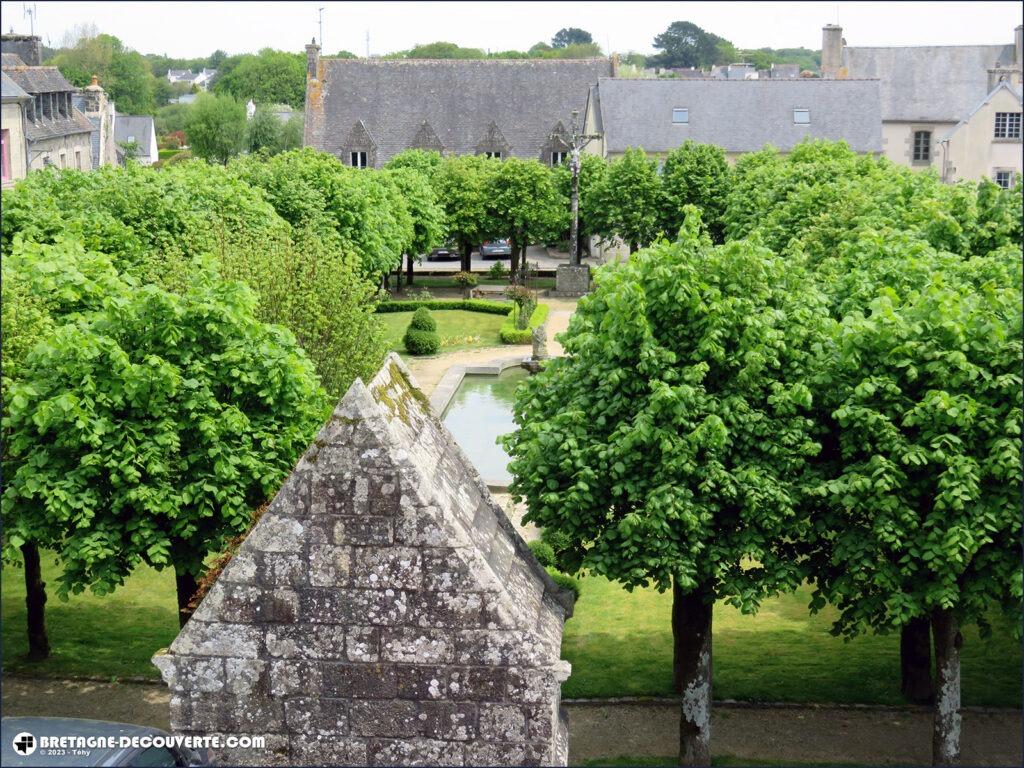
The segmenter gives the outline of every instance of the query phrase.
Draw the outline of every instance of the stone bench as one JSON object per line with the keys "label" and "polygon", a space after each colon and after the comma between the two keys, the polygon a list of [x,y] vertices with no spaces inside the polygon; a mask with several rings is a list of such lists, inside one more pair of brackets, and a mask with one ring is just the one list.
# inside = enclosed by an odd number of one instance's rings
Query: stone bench
{"label": "stone bench", "polygon": [[492,298],[505,299],[505,291],[507,286],[503,285],[478,285],[471,290],[471,298]]}

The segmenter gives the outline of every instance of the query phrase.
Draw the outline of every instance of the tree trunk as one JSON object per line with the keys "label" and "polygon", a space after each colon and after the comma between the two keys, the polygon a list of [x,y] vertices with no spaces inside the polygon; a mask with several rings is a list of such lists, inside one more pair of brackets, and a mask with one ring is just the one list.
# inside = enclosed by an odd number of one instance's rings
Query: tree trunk
{"label": "tree trunk", "polygon": [[931,670],[930,620],[926,617],[916,617],[901,628],[900,650],[901,670],[901,691],[907,700],[916,704],[929,704],[933,702],[933,694]]}
{"label": "tree trunk", "polygon": [[510,271],[509,282],[513,285],[518,282],[519,245],[517,240],[514,236],[510,238]]}
{"label": "tree trunk", "polygon": [[673,583],[673,598],[674,670],[681,696],[678,764],[688,766],[710,766],[710,723],[712,688],[712,632],[713,590],[709,583],[700,584],[693,592],[684,593],[678,584]]}
{"label": "tree trunk", "polygon": [[189,602],[198,589],[198,585],[195,575],[181,567],[176,565],[175,572],[176,587],[180,626],[183,627],[191,616],[192,612],[188,607]]}
{"label": "tree trunk", "polygon": [[931,621],[936,664],[935,699],[933,719],[932,765],[958,765],[960,756],[961,707],[960,678],[960,652],[962,640],[957,620],[950,610],[936,609],[932,612]]}
{"label": "tree trunk", "polygon": [[466,243],[461,244],[461,271],[466,272],[471,272],[471,260],[472,244]]}
{"label": "tree trunk", "polygon": [[396,290],[400,292],[403,290],[403,285],[404,271],[403,273],[401,262],[397,266],[395,271],[396,285]]}
{"label": "tree trunk", "polygon": [[45,624],[45,605],[47,598],[45,590],[45,584],[42,580],[39,550],[34,542],[26,542],[20,546],[23,557],[25,569],[26,604],[27,612],[28,660],[39,661],[49,657],[50,649]]}
{"label": "tree trunk", "polygon": [[407,257],[406,280],[407,289],[413,287],[414,267],[414,261],[413,257],[410,253]]}

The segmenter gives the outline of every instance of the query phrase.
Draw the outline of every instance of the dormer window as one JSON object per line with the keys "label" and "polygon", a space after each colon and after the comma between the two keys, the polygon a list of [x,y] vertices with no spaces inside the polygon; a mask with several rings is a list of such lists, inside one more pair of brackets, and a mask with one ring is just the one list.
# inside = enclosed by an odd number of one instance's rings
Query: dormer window
{"label": "dormer window", "polygon": [[365,169],[367,166],[367,151],[352,151],[350,154],[350,165],[355,168]]}
{"label": "dormer window", "polygon": [[810,110],[807,108],[793,108],[793,122],[797,125],[809,125],[811,121],[810,118]]}
{"label": "dormer window", "polygon": [[551,163],[552,167],[556,167],[562,165],[566,160],[568,156],[568,153],[564,151],[551,151]]}
{"label": "dormer window", "polygon": [[485,157],[495,159],[501,159],[502,155],[501,151],[485,151],[483,154]]}
{"label": "dormer window", "polygon": [[672,124],[688,124],[689,120],[689,115],[688,108],[674,108],[672,111]]}

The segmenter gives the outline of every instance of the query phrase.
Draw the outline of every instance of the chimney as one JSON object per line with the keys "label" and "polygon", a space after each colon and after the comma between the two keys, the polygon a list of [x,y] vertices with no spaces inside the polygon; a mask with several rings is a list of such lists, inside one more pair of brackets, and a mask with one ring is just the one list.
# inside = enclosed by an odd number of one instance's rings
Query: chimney
{"label": "chimney", "polygon": [[318,68],[320,56],[320,46],[317,45],[315,38],[313,38],[311,44],[307,44],[305,47],[307,55],[307,79],[318,79]]}
{"label": "chimney", "polygon": [[1024,25],[1018,25],[1015,29],[1015,58],[1014,62],[1017,67],[1021,67],[1024,62],[1024,58],[1022,58],[1022,47],[1024,47]]}
{"label": "chimney", "polygon": [[618,53],[612,53],[610,59],[611,77],[614,78],[618,77],[619,70],[620,64],[620,58]]}
{"label": "chimney", "polygon": [[20,57],[27,66],[40,66],[42,62],[41,40],[40,36],[15,34],[4,34],[0,40],[0,50],[4,53],[12,53]]}
{"label": "chimney", "polygon": [[105,93],[104,89],[98,84],[98,75],[93,75],[91,84],[83,89],[85,113],[98,113],[102,112],[106,102]]}
{"label": "chimney", "polygon": [[825,78],[835,78],[842,65],[842,50],[845,43],[842,37],[842,26],[828,24],[823,27],[823,33],[821,59],[821,75]]}

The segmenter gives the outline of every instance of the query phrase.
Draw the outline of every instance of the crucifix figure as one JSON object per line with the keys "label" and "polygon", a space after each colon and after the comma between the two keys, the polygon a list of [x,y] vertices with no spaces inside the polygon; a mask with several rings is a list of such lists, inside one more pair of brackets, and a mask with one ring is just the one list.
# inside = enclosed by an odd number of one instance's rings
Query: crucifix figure
{"label": "crucifix figure", "polygon": [[[570,263],[575,266],[580,266],[579,245],[579,187],[580,153],[583,148],[593,140],[600,138],[600,135],[581,134],[577,123],[579,114],[578,110],[573,110],[570,131],[568,138],[569,158],[569,166],[571,174],[571,204],[570,249]],[[557,134],[551,134],[551,141],[557,140],[566,143],[566,136]]]}

